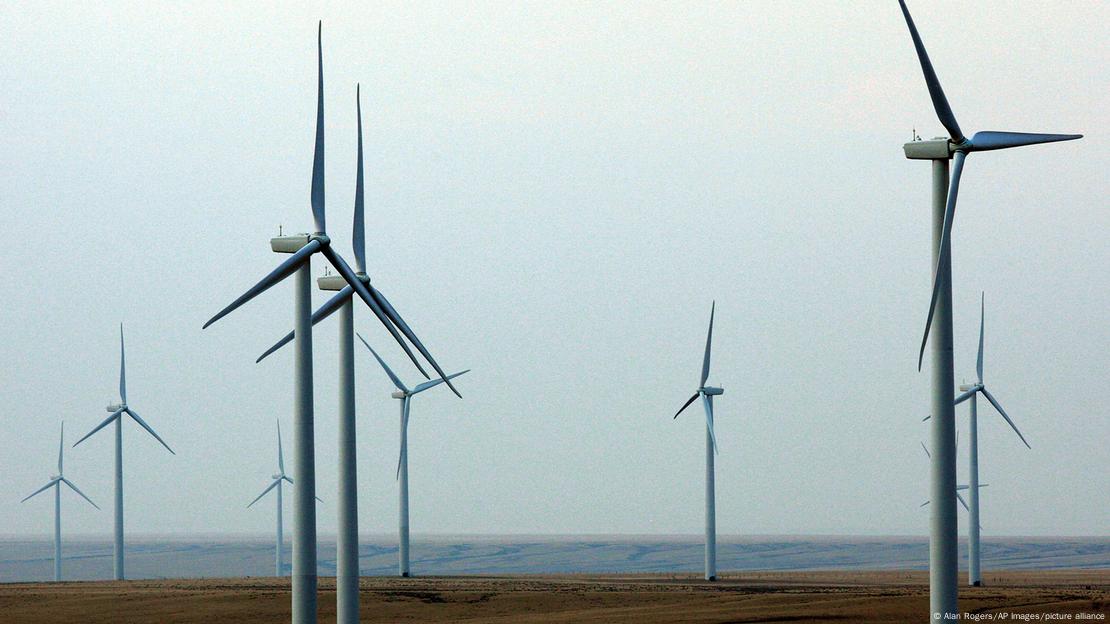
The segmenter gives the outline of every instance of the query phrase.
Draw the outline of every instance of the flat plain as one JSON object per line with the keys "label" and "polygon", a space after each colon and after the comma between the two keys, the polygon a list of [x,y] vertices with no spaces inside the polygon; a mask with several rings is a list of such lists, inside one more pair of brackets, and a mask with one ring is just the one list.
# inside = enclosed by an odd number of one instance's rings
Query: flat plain
{"label": "flat plain", "polygon": [[[928,579],[926,571],[868,571],[748,572],[728,574],[714,584],[683,574],[462,576],[413,578],[365,577],[360,584],[362,622],[579,622],[588,623],[905,622],[926,620],[928,608]],[[237,578],[127,581],[123,582],[20,583],[0,585],[0,620],[9,624],[70,623],[255,623],[288,621],[290,605],[289,578]],[[960,611],[975,614],[1015,614],[1071,614],[1071,622],[1080,614],[1095,614],[1097,622],[1110,619],[1110,570],[1001,571],[985,574],[984,588],[961,587]],[[321,578],[319,598],[320,622],[334,622],[334,578]]]}

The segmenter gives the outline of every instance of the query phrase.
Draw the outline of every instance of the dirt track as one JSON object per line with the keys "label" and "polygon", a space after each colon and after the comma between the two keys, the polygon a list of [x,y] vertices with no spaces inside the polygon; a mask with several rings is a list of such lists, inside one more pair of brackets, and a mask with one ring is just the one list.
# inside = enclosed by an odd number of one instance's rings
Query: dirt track
{"label": "dirt track", "polygon": [[[598,623],[757,622],[923,622],[928,618],[927,577],[924,572],[790,572],[733,574],[711,584],[689,577],[656,575],[606,576],[363,578],[360,608],[363,622],[594,622]],[[0,585],[0,622],[7,624],[40,623],[253,623],[289,621],[289,583],[288,579],[226,579]],[[961,588],[960,611],[1024,613],[1097,613],[1110,622],[1110,570],[1092,571],[1013,572],[987,574],[983,588]],[[334,579],[322,579],[319,596],[320,622],[334,622]]]}

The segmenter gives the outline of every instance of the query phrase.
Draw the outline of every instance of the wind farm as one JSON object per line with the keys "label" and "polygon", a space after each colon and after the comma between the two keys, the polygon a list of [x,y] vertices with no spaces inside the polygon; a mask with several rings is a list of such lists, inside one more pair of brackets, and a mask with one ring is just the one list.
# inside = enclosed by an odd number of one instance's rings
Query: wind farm
{"label": "wind farm", "polygon": [[1104,371],[1110,370],[1110,262],[1105,98],[1108,6],[1028,3],[753,2],[720,4],[358,5],[164,8],[18,5],[3,8],[0,205],[14,227],[0,253],[7,295],[0,333],[6,356],[0,464],[9,505],[0,505],[0,620],[7,622],[859,622],[1105,620],[1110,614],[1109,456]]}

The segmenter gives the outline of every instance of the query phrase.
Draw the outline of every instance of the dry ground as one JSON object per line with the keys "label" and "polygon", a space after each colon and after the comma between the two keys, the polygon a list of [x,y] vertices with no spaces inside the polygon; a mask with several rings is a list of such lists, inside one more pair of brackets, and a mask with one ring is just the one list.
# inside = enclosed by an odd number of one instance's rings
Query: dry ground
{"label": "dry ground", "polygon": [[[430,577],[409,579],[363,578],[361,586],[361,610],[363,622],[594,622],[598,623],[761,622],[920,622],[928,620],[927,575],[923,572],[836,572],[786,572],[733,574],[711,584],[686,576],[654,575],[609,576]],[[204,624],[281,622],[289,619],[289,579],[221,579],[0,585],[0,622],[7,624],[40,623],[193,623]],[[1110,621],[1110,570],[991,573],[985,576],[986,588],[961,588],[960,611],[1027,613],[1096,613]],[[319,598],[321,622],[334,622],[334,580],[322,578]]]}

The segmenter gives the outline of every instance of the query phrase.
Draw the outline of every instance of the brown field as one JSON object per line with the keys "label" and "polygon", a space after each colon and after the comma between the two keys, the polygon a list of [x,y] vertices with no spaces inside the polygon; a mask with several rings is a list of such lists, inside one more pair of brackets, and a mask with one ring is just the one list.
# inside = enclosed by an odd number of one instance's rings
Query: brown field
{"label": "brown field", "polygon": [[[920,622],[928,620],[927,576],[925,572],[828,572],[746,573],[731,575],[711,584],[686,576],[658,575],[601,576],[432,577],[408,579],[365,577],[361,585],[361,610],[363,622],[594,622],[598,623],[783,622]],[[289,579],[225,579],[14,584],[0,585],[0,620],[6,624],[75,623],[91,624],[170,623],[253,623],[289,621]],[[961,588],[960,610],[973,613],[1095,613],[1110,620],[1110,570],[1003,572],[986,574],[984,588]],[[334,579],[322,579],[319,598],[321,622],[334,622]]]}

